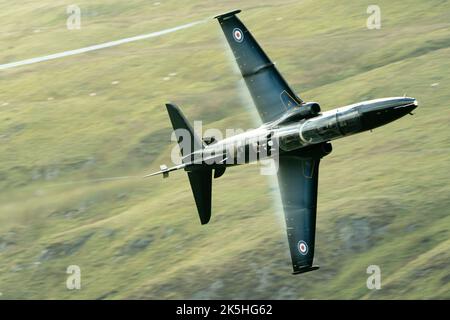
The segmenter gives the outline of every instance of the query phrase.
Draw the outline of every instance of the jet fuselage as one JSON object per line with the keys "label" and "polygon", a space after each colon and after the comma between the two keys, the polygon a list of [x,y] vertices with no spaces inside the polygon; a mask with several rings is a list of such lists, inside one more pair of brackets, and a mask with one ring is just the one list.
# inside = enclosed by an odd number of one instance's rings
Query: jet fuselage
{"label": "jet fuselage", "polygon": [[[215,159],[215,164],[230,166],[251,162],[269,157],[273,154],[274,140],[278,145],[280,153],[297,150],[301,156],[301,149],[314,145],[320,144],[364,131],[371,130],[400,118],[412,112],[418,105],[416,99],[409,97],[393,97],[366,101],[330,110],[309,118],[282,124],[272,123],[267,123],[256,129],[232,136],[208,145],[203,149],[188,156],[197,159]],[[253,157],[249,149],[254,151]]]}

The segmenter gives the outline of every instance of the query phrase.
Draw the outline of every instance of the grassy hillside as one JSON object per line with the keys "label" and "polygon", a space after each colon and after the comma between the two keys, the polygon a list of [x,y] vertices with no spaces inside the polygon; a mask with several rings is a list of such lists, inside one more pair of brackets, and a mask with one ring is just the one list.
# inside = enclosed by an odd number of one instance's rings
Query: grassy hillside
{"label": "grassy hillside", "polygon": [[[450,3],[442,0],[377,1],[382,13],[382,29],[369,31],[366,27],[368,1],[286,1],[282,4],[271,1],[194,1],[180,5],[178,1],[77,1],[82,11],[82,30],[66,30],[66,7],[72,1],[29,1],[12,2],[0,1],[0,63],[6,63],[164,29],[206,18],[199,26],[156,38],[54,61],[0,71],[0,291],[2,299],[30,298],[99,299],[209,298],[370,299],[450,298],[450,192],[449,175],[450,27]],[[260,175],[257,164],[232,169],[213,183],[213,216],[208,226],[200,226],[186,175],[179,171],[167,179],[140,179],[143,174],[156,170],[161,163],[170,163],[170,126],[163,103],[171,100],[180,104],[190,120],[203,120],[206,128],[249,128],[255,125],[247,94],[232,62],[219,27],[211,17],[238,7],[243,9],[241,17],[303,100],[319,101],[324,110],[376,97],[408,95],[417,98],[420,104],[414,117],[409,116],[377,130],[334,142],[334,152],[322,161],[320,177],[316,261],[321,270],[292,277],[283,219],[272,180]],[[82,290],[66,290],[66,267],[79,264],[82,274]],[[379,264],[382,274],[382,290],[373,291],[366,289],[367,266]]]}

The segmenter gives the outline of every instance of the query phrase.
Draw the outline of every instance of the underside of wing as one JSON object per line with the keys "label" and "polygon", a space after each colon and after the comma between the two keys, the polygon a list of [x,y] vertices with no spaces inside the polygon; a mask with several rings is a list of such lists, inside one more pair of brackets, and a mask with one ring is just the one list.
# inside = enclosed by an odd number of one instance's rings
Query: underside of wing
{"label": "underside of wing", "polygon": [[315,240],[318,179],[318,174],[320,159],[305,159],[301,158],[296,155],[287,154],[280,156],[279,162],[278,179],[285,217],[287,233],[294,273],[301,273],[317,269],[313,264]]}

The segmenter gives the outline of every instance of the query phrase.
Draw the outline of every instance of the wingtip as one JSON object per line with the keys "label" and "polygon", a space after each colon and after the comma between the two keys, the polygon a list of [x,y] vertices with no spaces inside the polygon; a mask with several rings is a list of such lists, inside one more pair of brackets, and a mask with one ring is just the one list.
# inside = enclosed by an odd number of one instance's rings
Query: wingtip
{"label": "wingtip", "polygon": [[293,271],[292,275],[300,274],[316,270],[320,269],[319,268],[319,266],[315,265],[317,266],[308,266],[299,268]]}
{"label": "wingtip", "polygon": [[235,10],[225,13],[215,16],[214,19],[224,19],[228,17],[233,16],[240,13],[243,10],[238,9],[236,10]]}

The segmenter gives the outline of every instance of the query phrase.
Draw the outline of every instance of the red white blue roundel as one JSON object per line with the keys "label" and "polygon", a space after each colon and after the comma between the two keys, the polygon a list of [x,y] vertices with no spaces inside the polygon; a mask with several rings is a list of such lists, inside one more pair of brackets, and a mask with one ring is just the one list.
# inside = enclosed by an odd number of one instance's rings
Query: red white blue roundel
{"label": "red white blue roundel", "polygon": [[236,42],[241,43],[243,41],[244,37],[244,35],[241,29],[237,28],[234,28],[233,31],[233,37]]}
{"label": "red white blue roundel", "polygon": [[297,246],[298,248],[299,253],[303,255],[306,255],[308,252],[308,246],[305,241],[299,241]]}

